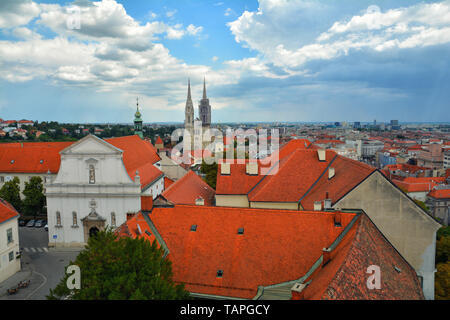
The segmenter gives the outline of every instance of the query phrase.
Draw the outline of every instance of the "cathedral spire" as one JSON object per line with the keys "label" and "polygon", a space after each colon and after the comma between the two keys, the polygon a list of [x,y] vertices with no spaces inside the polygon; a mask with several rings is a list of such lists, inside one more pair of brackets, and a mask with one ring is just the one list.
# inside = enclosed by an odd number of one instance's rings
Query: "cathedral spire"
{"label": "cathedral spire", "polygon": [[187,99],[190,100],[191,98],[191,91],[190,82],[190,78],[188,78],[188,94]]}
{"label": "cathedral spire", "polygon": [[204,80],[203,95],[203,99],[207,99],[206,90],[206,81],[204,76]]}

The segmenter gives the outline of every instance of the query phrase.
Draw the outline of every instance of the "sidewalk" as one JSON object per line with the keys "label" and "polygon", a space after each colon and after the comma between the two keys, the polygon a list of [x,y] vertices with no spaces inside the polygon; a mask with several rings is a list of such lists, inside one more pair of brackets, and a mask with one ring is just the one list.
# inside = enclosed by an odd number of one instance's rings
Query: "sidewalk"
{"label": "sidewalk", "polygon": [[[0,283],[0,299],[4,299],[7,297],[12,297],[13,295],[9,296],[6,291],[11,288],[17,287],[18,283],[21,281],[30,280],[33,276],[32,270],[29,264],[28,265],[26,259],[22,258],[21,263],[21,270],[4,281]],[[20,291],[25,289],[20,289],[18,293],[15,295],[19,295]]]}

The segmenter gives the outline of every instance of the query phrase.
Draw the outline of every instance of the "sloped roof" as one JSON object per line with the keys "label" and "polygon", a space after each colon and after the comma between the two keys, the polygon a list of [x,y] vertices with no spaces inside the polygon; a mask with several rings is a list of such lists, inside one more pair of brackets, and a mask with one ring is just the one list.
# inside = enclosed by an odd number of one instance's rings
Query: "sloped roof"
{"label": "sloped roof", "polygon": [[434,189],[427,195],[430,197],[432,197],[436,199],[450,199],[450,189]]}
{"label": "sloped roof", "polygon": [[159,169],[154,166],[155,163],[161,160],[155,147],[150,142],[143,140],[137,135],[105,139],[105,141],[122,150],[123,152],[123,160],[128,174],[133,181],[138,170],[143,190],[146,187],[164,174]]}
{"label": "sloped roof", "polygon": [[49,171],[55,175],[59,170],[60,164],[60,156],[59,152],[72,144],[74,142],[25,142],[23,143],[4,143],[0,144],[0,172],[9,173],[46,173]]}
{"label": "sloped roof", "polygon": [[325,199],[328,192],[328,199],[331,199],[333,203],[337,201],[376,170],[376,169],[364,163],[340,156],[337,156],[333,162],[329,166],[335,169],[335,175],[330,180],[329,177],[328,172],[325,172],[321,178],[317,181],[312,189],[301,199],[300,203],[305,210],[313,210],[315,201],[321,201]]}
{"label": "sloped roof", "polygon": [[[305,147],[305,143],[292,140],[280,150],[279,156],[280,160],[273,165],[269,175],[258,174],[253,176],[246,174],[245,165],[230,164],[230,175],[221,174],[219,165],[217,180],[216,193],[220,195],[247,194],[249,201],[258,202],[300,202],[304,209],[313,210],[314,201],[323,201],[327,191],[330,199],[335,202],[361,182],[376,169],[370,166],[339,155],[331,150],[325,150],[325,161],[319,161],[317,148],[312,144]],[[328,179],[328,170],[331,166],[335,169],[335,175],[332,179]]]}
{"label": "sloped roof", "polygon": [[444,177],[408,177],[403,179],[392,179],[392,182],[397,186],[401,188],[407,192],[428,192],[438,185],[444,183],[445,179]]}
{"label": "sloped roof", "polygon": [[[60,152],[77,142],[74,142],[40,142],[8,143],[0,144],[0,172],[9,173],[39,173],[44,174],[49,171],[55,175],[59,170],[61,159]],[[153,164],[161,160],[156,150],[150,143],[141,139],[136,135],[123,137],[104,139],[106,142],[123,151],[123,161],[130,178],[134,180],[136,171],[138,171],[141,178],[141,183],[144,187],[163,174]]]}
{"label": "sloped roof", "polygon": [[165,176],[164,179],[164,188],[166,189],[170,187],[174,182],[175,181]]}
{"label": "sloped roof", "polygon": [[[368,217],[363,213],[358,220],[331,255],[331,261],[313,275],[310,284],[304,290],[304,298],[316,300],[323,299],[330,300],[424,300],[423,292],[415,271],[385,238]],[[368,267],[374,265],[380,267],[381,279],[381,289],[369,289],[366,284],[370,274],[366,273]]]}
{"label": "sloped roof", "polygon": [[[352,213],[342,214],[342,227],[335,227],[334,222],[334,213],[326,212],[303,212],[284,210],[252,209],[177,205],[172,208],[161,208],[155,207],[148,217],[154,225],[170,252],[168,257],[173,262],[174,281],[185,283],[186,289],[191,292],[242,298],[253,298],[257,293],[258,286],[265,286],[298,279],[303,276],[320,256],[324,247],[330,246],[356,214]],[[143,236],[152,242],[156,237],[148,226],[143,226],[144,214],[139,214],[127,222],[128,230],[136,237],[136,223],[139,223]],[[223,277],[219,278],[215,275],[218,270],[223,270]],[[244,228],[244,234],[238,235],[238,228]],[[192,225],[197,225],[196,231],[190,231]],[[148,235],[145,230],[149,231],[152,235]]]}
{"label": "sloped roof", "polygon": [[321,175],[336,155],[334,151],[326,150],[326,161],[319,161],[316,150],[297,149],[287,156],[280,160],[278,171],[276,174],[265,176],[253,190],[247,195],[250,201],[294,202],[298,202],[301,198]]}
{"label": "sloped roof", "polygon": [[[334,222],[335,212],[322,212],[279,210],[189,206],[179,205],[171,208],[155,207],[150,214],[140,213],[129,220],[117,230],[122,236],[143,237],[151,241],[157,240],[158,245],[163,247],[171,261],[175,281],[185,284],[187,290],[193,293],[250,299],[257,295],[259,286],[266,286],[294,283],[305,276],[305,281],[312,280],[304,291],[304,299],[424,299],[420,284],[414,270],[383,236],[371,221],[364,213],[340,212],[342,227],[337,227]],[[370,265],[381,266],[382,290],[369,290],[366,283],[369,276],[366,272]],[[316,263],[323,257],[323,248],[333,248],[330,254],[331,260],[326,265]],[[217,270],[223,270],[223,277],[217,277]],[[239,228],[243,228],[243,235],[237,232]],[[196,225],[196,231],[191,231],[192,225]]]}
{"label": "sloped roof", "polygon": [[19,216],[19,214],[11,204],[0,198],[0,224],[1,224],[15,217]]}
{"label": "sloped roof", "polygon": [[196,199],[200,197],[204,199],[204,204],[210,206],[208,205],[213,205],[215,193],[215,190],[210,187],[205,181],[192,171],[190,171],[174,183],[169,186],[162,194],[163,197],[168,200],[175,204],[188,204],[195,205]]}

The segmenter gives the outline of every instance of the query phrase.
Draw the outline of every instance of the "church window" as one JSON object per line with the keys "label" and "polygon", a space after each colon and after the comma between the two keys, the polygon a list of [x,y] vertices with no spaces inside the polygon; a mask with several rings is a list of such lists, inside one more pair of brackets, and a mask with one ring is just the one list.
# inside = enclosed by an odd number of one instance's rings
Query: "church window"
{"label": "church window", "polygon": [[61,215],[59,211],[57,211],[56,214],[56,226],[61,226]]}
{"label": "church window", "polygon": [[89,183],[91,184],[95,184],[95,169],[94,165],[90,164],[92,165],[89,165]]}
{"label": "church window", "polygon": [[73,224],[74,227],[78,225],[77,222],[77,214],[76,212],[72,212]]}
{"label": "church window", "polygon": [[114,212],[112,212],[111,215],[111,224],[114,228],[116,225],[116,216]]}

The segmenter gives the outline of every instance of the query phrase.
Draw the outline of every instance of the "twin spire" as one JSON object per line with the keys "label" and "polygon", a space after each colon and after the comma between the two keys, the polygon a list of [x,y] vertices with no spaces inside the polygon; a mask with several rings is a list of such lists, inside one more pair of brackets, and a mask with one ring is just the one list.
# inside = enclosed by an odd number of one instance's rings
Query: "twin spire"
{"label": "twin spire", "polygon": [[[203,95],[202,99],[207,99],[206,86],[206,79],[204,76],[203,91]],[[192,99],[191,97],[191,93],[190,78],[188,78],[188,91],[187,100],[191,100]]]}

